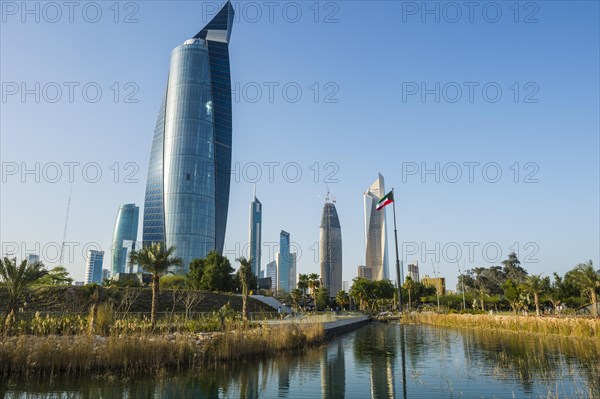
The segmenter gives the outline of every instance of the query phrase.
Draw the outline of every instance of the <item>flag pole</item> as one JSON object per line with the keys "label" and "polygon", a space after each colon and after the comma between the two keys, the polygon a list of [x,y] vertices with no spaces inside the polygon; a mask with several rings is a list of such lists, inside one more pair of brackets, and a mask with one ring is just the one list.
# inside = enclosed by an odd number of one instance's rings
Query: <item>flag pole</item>
{"label": "flag pole", "polygon": [[392,192],[393,202],[392,200],[393,208],[394,230],[395,245],[396,261],[397,284],[398,296],[398,300],[399,312],[402,313],[402,291],[401,287],[402,283],[400,271],[399,253],[398,248],[397,231],[396,222],[395,199],[394,192],[394,188],[392,188]]}

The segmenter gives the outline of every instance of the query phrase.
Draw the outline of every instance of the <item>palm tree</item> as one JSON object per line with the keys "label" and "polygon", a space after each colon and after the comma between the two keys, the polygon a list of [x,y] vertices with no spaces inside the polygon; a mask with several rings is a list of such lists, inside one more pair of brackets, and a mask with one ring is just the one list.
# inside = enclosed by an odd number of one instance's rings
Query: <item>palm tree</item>
{"label": "palm tree", "polygon": [[303,296],[303,293],[301,289],[295,288],[290,291],[290,299],[295,310],[296,311],[298,311],[298,306]]}
{"label": "palm tree", "polygon": [[408,310],[411,311],[412,309],[412,291],[415,287],[415,283],[411,276],[407,276],[405,280],[404,287],[408,294]]}
{"label": "palm tree", "polygon": [[596,290],[600,287],[600,271],[596,271],[593,267],[592,261],[590,260],[586,263],[579,264],[573,269],[572,276],[575,283],[581,290],[589,294],[592,304],[592,315],[597,318],[598,314],[597,294]]}
{"label": "palm tree", "polygon": [[130,257],[130,265],[139,264],[144,270],[152,275],[152,295],[151,318],[151,324],[154,329],[155,324],[157,299],[159,288],[159,280],[162,275],[169,273],[169,268],[173,266],[181,266],[183,263],[181,258],[172,256],[175,250],[175,245],[168,248],[162,243],[153,243],[142,248],[138,251],[132,251]]}
{"label": "palm tree", "polygon": [[316,309],[316,298],[317,290],[316,290],[320,285],[320,276],[316,273],[311,273],[308,277],[308,288],[310,289],[313,296],[314,306],[315,304],[315,311]]}
{"label": "palm tree", "polygon": [[11,259],[5,257],[0,260],[0,277],[2,284],[7,288],[9,295],[9,301],[7,309],[7,314],[11,313],[17,305],[19,300],[23,295],[27,287],[40,278],[44,276],[47,272],[44,268],[43,263],[39,262],[30,263],[24,259],[17,267],[17,262],[16,258]]}
{"label": "palm tree", "polygon": [[528,293],[533,294],[534,298],[534,301],[536,309],[536,314],[539,318],[540,314],[540,306],[539,299],[540,295],[545,291],[545,282],[540,273],[536,275],[530,275],[526,276],[523,285],[524,290]]}
{"label": "palm tree", "polygon": [[343,310],[344,310],[345,306],[349,304],[349,295],[344,290],[340,290],[336,295],[336,302],[339,307]]}
{"label": "palm tree", "polygon": [[306,274],[299,274],[297,286],[298,289],[302,290],[303,307],[304,306],[305,306],[306,297],[307,293],[309,278],[310,277]]}
{"label": "palm tree", "polygon": [[245,257],[241,257],[236,260],[240,263],[240,281],[242,288],[242,316],[244,320],[247,320],[247,308],[248,288],[250,281],[252,272],[251,269],[251,261]]}

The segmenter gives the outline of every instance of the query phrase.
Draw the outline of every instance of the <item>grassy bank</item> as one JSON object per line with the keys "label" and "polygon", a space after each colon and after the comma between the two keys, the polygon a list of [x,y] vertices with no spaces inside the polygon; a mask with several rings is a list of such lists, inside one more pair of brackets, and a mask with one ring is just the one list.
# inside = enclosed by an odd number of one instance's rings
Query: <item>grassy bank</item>
{"label": "grassy bank", "polygon": [[324,330],[321,324],[290,324],[275,326],[265,326],[249,329],[222,332],[191,334],[140,334],[131,336],[117,335],[106,337],[90,335],[62,336],[51,336],[43,337],[24,335],[0,339],[0,379],[8,379],[14,377],[27,377],[43,375],[52,377],[91,374],[120,373],[130,375],[142,373],[151,374],[159,374],[168,370],[184,370],[214,365],[224,361],[238,360],[246,357],[273,354],[283,350],[296,351],[324,341]]}
{"label": "grassy bank", "polygon": [[408,322],[449,327],[465,327],[501,331],[561,336],[579,338],[600,339],[600,319],[582,318],[566,318],[532,317],[501,315],[479,315],[457,314],[414,313],[403,316],[403,321]]}

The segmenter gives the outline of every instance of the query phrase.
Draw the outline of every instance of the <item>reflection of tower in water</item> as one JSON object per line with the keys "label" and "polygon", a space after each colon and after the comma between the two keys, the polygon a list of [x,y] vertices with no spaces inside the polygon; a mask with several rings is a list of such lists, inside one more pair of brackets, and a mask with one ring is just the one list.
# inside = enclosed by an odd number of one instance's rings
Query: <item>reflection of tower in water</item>
{"label": "reflection of tower in water", "polygon": [[373,353],[371,359],[371,397],[375,399],[386,398],[395,399],[394,370],[394,362],[396,341],[393,337],[389,336],[389,329],[374,329],[373,334]]}
{"label": "reflection of tower in water", "polygon": [[344,398],[345,396],[345,366],[344,349],[341,340],[338,339],[336,346],[330,345],[322,352],[321,365],[321,386],[322,392],[321,396],[323,399]]}

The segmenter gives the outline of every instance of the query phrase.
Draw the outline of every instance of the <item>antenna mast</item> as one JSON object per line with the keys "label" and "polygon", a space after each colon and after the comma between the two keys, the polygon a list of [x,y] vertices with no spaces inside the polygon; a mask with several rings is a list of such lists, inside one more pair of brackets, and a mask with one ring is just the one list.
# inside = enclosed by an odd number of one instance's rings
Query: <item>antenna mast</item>
{"label": "antenna mast", "polygon": [[69,214],[70,206],[72,191],[72,185],[70,188],[68,201],[67,205],[67,209],[63,234],[61,249],[60,259],[59,264],[60,266],[64,266],[63,262],[64,260],[64,250],[65,246],[67,229],[68,223]]}

